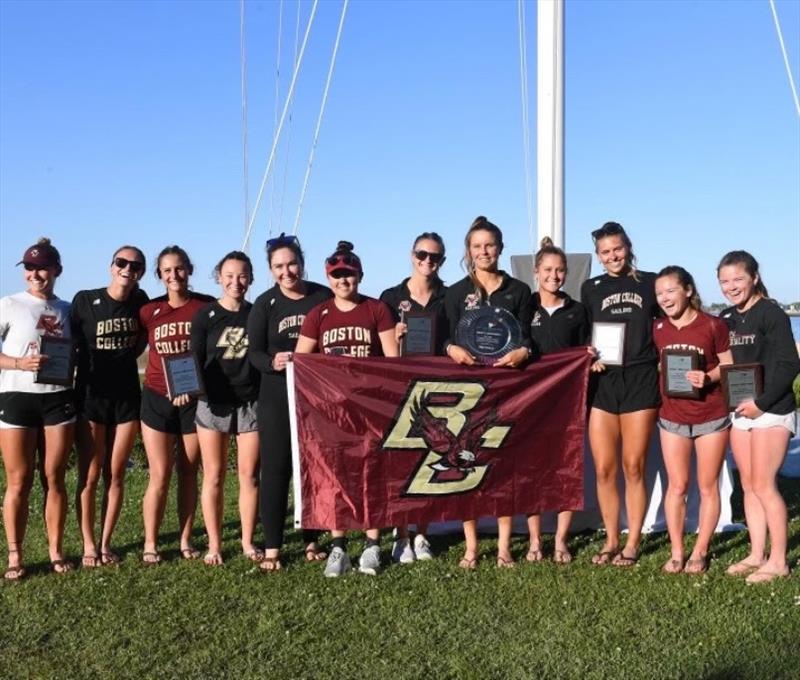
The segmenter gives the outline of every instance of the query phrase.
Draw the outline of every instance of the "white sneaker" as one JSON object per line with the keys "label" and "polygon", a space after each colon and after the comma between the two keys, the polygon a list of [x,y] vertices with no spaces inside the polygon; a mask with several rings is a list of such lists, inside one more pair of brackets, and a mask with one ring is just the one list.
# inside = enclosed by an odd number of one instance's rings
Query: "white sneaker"
{"label": "white sneaker", "polygon": [[351,569],[351,562],[349,557],[345,551],[339,547],[334,547],[328,557],[324,573],[325,577],[338,577],[343,575]]}
{"label": "white sneaker", "polygon": [[415,553],[411,546],[408,538],[402,538],[397,540],[393,543],[392,556],[393,561],[402,564],[409,564],[415,562]]}
{"label": "white sneaker", "polygon": [[359,560],[359,572],[373,576],[377,575],[381,567],[380,554],[380,550],[379,546],[375,545],[366,548],[363,552]]}
{"label": "white sneaker", "polygon": [[432,552],[430,544],[424,536],[418,534],[414,540],[414,547],[413,551],[417,560],[423,561],[427,560],[431,560],[435,557]]}

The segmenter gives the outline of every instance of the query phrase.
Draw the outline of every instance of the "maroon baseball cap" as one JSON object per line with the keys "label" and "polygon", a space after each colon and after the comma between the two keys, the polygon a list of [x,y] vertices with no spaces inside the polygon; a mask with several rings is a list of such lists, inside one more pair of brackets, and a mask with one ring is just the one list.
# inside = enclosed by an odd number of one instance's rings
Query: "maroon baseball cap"
{"label": "maroon baseball cap", "polygon": [[60,255],[56,248],[48,243],[37,243],[30,247],[25,251],[22,259],[17,265],[23,264],[28,265],[32,265],[44,269],[61,265]]}
{"label": "maroon baseball cap", "polygon": [[361,262],[357,255],[351,252],[338,252],[326,259],[325,265],[326,275],[338,270],[345,270],[357,274],[363,274]]}

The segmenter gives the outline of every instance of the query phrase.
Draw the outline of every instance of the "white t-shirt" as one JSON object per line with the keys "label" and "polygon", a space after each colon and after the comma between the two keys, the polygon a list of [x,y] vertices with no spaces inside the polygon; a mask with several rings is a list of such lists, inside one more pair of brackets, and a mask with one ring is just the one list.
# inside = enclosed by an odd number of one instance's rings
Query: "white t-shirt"
{"label": "white t-shirt", "polygon": [[[45,300],[32,295],[26,291],[0,298],[0,338],[2,342],[2,352],[13,358],[23,357],[38,351],[40,337],[44,335],[71,338],[69,313],[70,303],[57,298]],[[66,389],[62,386],[34,383],[35,372],[3,368],[0,372],[0,392],[12,392],[45,393],[62,391]]]}

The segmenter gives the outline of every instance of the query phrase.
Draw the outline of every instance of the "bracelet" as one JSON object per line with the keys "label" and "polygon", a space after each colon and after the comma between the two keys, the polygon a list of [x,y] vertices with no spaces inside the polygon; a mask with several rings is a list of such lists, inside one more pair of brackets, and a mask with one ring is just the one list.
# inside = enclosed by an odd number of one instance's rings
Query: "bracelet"
{"label": "bracelet", "polygon": [[14,370],[19,370],[18,366],[18,362],[19,360],[16,356],[14,359]]}

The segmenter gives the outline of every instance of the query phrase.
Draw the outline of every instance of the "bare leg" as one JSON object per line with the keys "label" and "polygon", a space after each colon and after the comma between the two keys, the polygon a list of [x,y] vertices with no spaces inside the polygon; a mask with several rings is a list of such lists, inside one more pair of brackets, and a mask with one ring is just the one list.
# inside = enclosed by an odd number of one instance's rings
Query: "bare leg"
{"label": "bare leg", "polygon": [[197,475],[200,461],[200,451],[197,434],[182,434],[176,454],[178,481],[178,511],[180,535],[180,548],[183,556],[191,559],[200,555],[192,546],[192,532],[195,512],[197,507],[198,487]]}
{"label": "bare leg", "polygon": [[497,565],[503,567],[512,567],[515,565],[511,551],[512,517],[510,516],[497,517],[498,533],[498,550]]}
{"label": "bare leg", "polygon": [[29,511],[29,499],[34,477],[35,463],[34,452],[38,437],[38,430],[31,428],[9,428],[0,430],[0,449],[5,470],[6,489],[3,501],[3,520],[8,547],[8,567],[12,569],[21,568],[24,562],[23,555],[23,544],[26,531]]}
{"label": "bare leg", "polygon": [[[152,556],[158,554],[158,534],[164,516],[170,479],[173,465],[173,453],[176,441],[176,435],[158,431],[142,423],[142,436],[148,461],[149,481],[143,500],[144,540],[144,552]],[[148,561],[157,561],[157,557],[153,557]]]}
{"label": "bare leg", "polygon": [[563,511],[558,513],[557,518],[557,527],[555,536],[554,559],[557,563],[568,563],[572,561],[572,556],[569,550],[567,543],[572,517],[572,511]]}
{"label": "bare leg", "polygon": [[464,520],[463,525],[465,540],[465,552],[463,557],[459,564],[460,567],[467,569],[475,569],[477,565],[478,549],[478,539],[477,524],[476,520]]}
{"label": "bare leg", "polygon": [[[74,423],[63,425],[49,426],[44,428],[44,449],[42,453],[42,470],[47,482],[47,490],[45,508],[45,519],[48,541],[50,558],[51,562],[57,562],[63,559],[63,538],[67,509],[67,496],[65,484],[65,476],[66,468],[73,441],[75,428]],[[64,571],[56,566],[57,571]]]}
{"label": "bare leg", "polygon": [[106,454],[106,425],[84,420],[80,420],[77,425],[76,439],[78,459],[78,482],[76,492],[76,512],[83,543],[83,565],[88,566],[97,566],[98,557],[95,540],[96,494],[98,483],[101,476]]}
{"label": "bare leg", "polygon": [[227,434],[202,427],[197,425],[197,437],[199,442],[203,466],[203,474],[201,504],[203,516],[208,536],[208,553],[205,561],[215,565],[222,564],[221,551],[221,541],[224,495],[223,494],[227,463],[227,454],[229,438]]}
{"label": "bare leg", "polygon": [[593,559],[594,564],[606,564],[611,561],[611,557],[619,548],[619,520],[620,500],[617,486],[618,464],[618,450],[620,439],[620,416],[595,408],[591,408],[588,425],[590,444],[595,467],[598,501],[603,522],[606,532],[606,539],[599,553]]}
{"label": "bare leg", "polygon": [[239,507],[242,531],[242,550],[245,555],[254,555],[260,558],[260,554],[253,544],[253,538],[258,510],[259,443],[259,432],[249,432],[237,435],[237,447],[238,453],[237,462],[239,485]]}
{"label": "bare leg", "polygon": [[743,491],[745,516],[750,539],[750,552],[744,559],[730,566],[726,572],[731,575],[742,575],[759,567],[765,562],[766,534],[766,519],[763,509],[754,492],[753,485],[753,462],[751,452],[751,431],[745,431],[731,428],[730,441],[732,451],[740,477],[740,481]]}
{"label": "bare leg", "polygon": [[138,420],[117,424],[110,442],[110,456],[107,456],[104,471],[105,483],[101,543],[101,557],[105,563],[116,563],[118,559],[111,549],[111,538],[121,512],[124,495],[124,489],[126,469],[140,425]]}
{"label": "bare leg", "polygon": [[684,563],[684,530],[686,510],[686,501],[689,483],[692,442],[690,438],[686,437],[661,429],[660,434],[662,453],[667,475],[668,484],[664,498],[664,509],[671,546],[671,560],[664,565],[664,571],[671,573],[677,573],[682,571]]}
{"label": "bare leg", "polygon": [[529,533],[529,549],[525,558],[527,562],[537,562],[543,559],[541,547],[541,516],[537,514],[528,515],[527,522]]}

